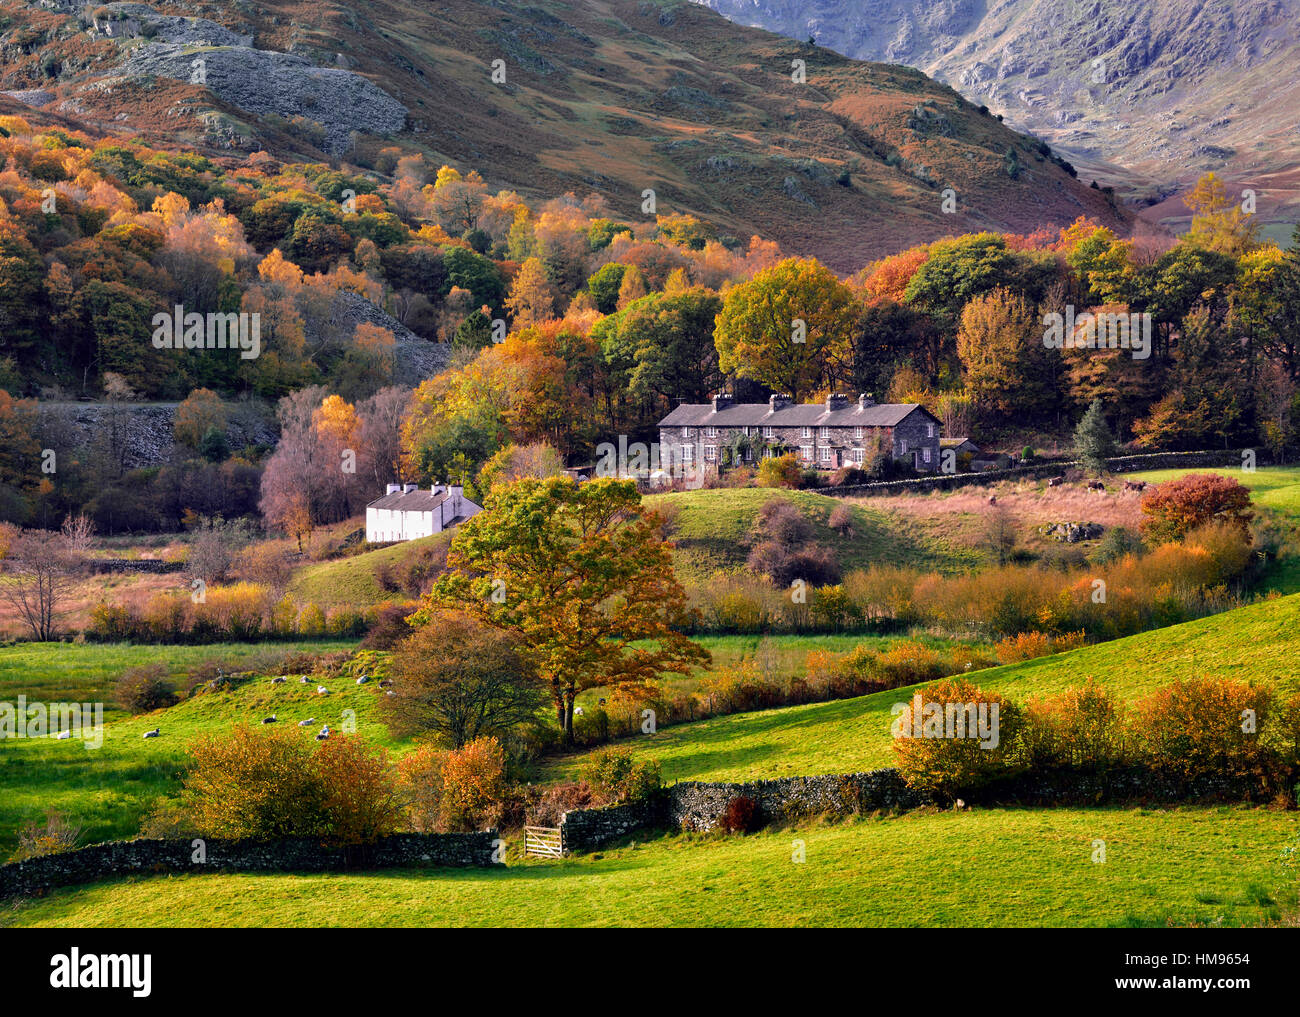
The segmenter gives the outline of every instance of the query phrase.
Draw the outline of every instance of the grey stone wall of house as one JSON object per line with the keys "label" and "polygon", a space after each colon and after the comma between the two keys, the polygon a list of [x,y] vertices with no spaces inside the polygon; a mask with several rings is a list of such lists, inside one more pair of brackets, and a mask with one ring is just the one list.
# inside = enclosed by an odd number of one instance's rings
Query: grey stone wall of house
{"label": "grey stone wall of house", "polygon": [[485,867],[504,863],[493,861],[495,831],[464,834],[395,834],[370,845],[331,848],[312,838],[289,838],[266,842],[203,840],[204,860],[196,863],[193,839],[144,839],[100,844],[0,866],[0,899],[43,893],[54,887],[91,882],[116,876],[173,873],[226,872],[332,872],[361,869],[463,867]]}
{"label": "grey stone wall of house", "polygon": [[[849,450],[857,448],[865,449],[878,438],[892,453],[894,458],[905,462],[923,473],[939,469],[940,426],[923,413],[916,411],[895,427],[862,427],[860,437],[855,426],[832,426],[824,429],[817,426],[683,427],[661,428],[659,434],[661,462],[681,463],[683,446],[691,445],[694,465],[715,469],[723,449],[731,447],[738,437],[746,434],[759,445],[778,445],[792,450],[799,456],[803,449],[811,447],[812,457],[804,462],[806,466],[827,469],[856,464],[849,456]],[[717,446],[718,458],[710,460],[705,452],[707,446]],[[821,449],[832,448],[833,459],[828,462],[823,460]],[[924,454],[928,449],[928,463]]]}

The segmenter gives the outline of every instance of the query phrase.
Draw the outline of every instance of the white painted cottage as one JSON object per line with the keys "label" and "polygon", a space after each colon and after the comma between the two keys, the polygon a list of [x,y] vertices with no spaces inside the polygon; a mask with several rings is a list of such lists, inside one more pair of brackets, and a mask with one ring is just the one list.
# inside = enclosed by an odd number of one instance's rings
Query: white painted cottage
{"label": "white painted cottage", "polygon": [[366,506],[366,541],[373,543],[387,543],[411,540],[432,535],[455,526],[481,511],[481,507],[465,498],[461,486],[435,484],[426,489],[413,484],[388,484],[386,494]]}

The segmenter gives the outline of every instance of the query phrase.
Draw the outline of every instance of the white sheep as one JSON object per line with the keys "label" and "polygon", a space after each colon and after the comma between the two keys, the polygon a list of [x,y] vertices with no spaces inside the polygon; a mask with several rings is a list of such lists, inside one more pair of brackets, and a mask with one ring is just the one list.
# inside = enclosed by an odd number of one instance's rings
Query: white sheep
{"label": "white sheep", "polygon": [[580,716],[584,715],[584,711],[582,707],[575,707],[573,711],[575,716]]}
{"label": "white sheep", "polygon": [[325,740],[329,738],[330,732],[328,725],[325,725],[317,735],[316,740]]}
{"label": "white sheep", "polygon": [[314,717],[300,721],[297,726],[302,727],[310,726],[314,721]]}
{"label": "white sheep", "polygon": [[318,686],[316,691],[318,695],[328,695],[329,691],[326,687],[322,686]]}
{"label": "white sheep", "polygon": [[369,682],[370,678],[366,675],[363,675],[356,679],[355,685],[362,685]]}
{"label": "white sheep", "polygon": [[160,728],[156,728],[151,731],[143,733],[142,737],[146,739],[158,737],[160,734]]}

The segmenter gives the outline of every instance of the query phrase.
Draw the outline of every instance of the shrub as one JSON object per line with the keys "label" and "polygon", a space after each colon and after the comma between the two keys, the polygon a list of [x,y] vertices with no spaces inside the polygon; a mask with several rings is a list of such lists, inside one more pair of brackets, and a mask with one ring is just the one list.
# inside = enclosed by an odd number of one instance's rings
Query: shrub
{"label": "shrub", "polygon": [[393,832],[397,827],[401,809],[386,754],[382,748],[372,747],[357,736],[331,737],[321,743],[311,757],[312,772],[322,791],[322,826],[331,841],[350,845],[370,843]]}
{"label": "shrub", "polygon": [[57,812],[51,809],[47,814],[44,823],[33,821],[23,824],[18,831],[18,846],[11,860],[18,861],[74,850],[83,828],[70,822]]}
{"label": "shrub", "polygon": [[208,836],[241,839],[265,839],[295,835],[308,836],[323,834],[323,791],[311,770],[309,745],[296,730],[280,729],[260,733],[243,725],[220,735],[203,736],[191,747],[192,766],[184,781],[186,807],[201,832]]}
{"label": "shrub", "polygon": [[739,794],[728,801],[719,820],[719,827],[728,833],[737,833],[744,834],[756,831],[760,826],[758,805],[753,798]]}
{"label": "shrub", "polygon": [[1193,473],[1161,484],[1144,494],[1140,505],[1144,518],[1141,526],[1143,535],[1155,544],[1178,540],[1196,528],[1213,521],[1227,522],[1238,528],[1243,539],[1248,541],[1248,525],[1252,516],[1249,490],[1234,479],[1216,474],[1197,474]]}
{"label": "shrub", "polygon": [[658,762],[651,760],[635,760],[630,749],[624,747],[600,749],[583,762],[579,777],[585,781],[602,804],[613,802],[620,803],[644,800],[661,787],[662,779]]}
{"label": "shrub", "polygon": [[157,801],[142,821],[139,832],[139,837],[151,839],[175,839],[192,837],[200,832],[193,818],[182,803],[165,798]]}
{"label": "shrub", "polygon": [[833,487],[850,486],[868,483],[871,479],[870,475],[861,468],[854,466],[843,466],[832,472],[829,479],[829,486]]}
{"label": "shrub", "polygon": [[443,789],[443,764],[448,751],[433,745],[422,745],[399,759],[396,768],[395,788],[409,827],[418,832],[435,832],[439,827]]}
{"label": "shrub", "polygon": [[442,762],[443,786],[440,807],[440,824],[442,829],[453,832],[470,832],[492,828],[499,823],[504,811],[506,792],[504,755],[498,739],[489,737],[479,739],[446,754]]}
{"label": "shrub", "polygon": [[322,636],[325,631],[326,620],[324,611],[317,605],[313,603],[306,606],[299,615],[298,624],[298,631],[300,635],[308,637]]}
{"label": "shrub", "polygon": [[1027,763],[1036,767],[1076,767],[1099,769],[1127,762],[1131,755],[1131,739],[1127,724],[1127,711],[1124,703],[1115,699],[1090,677],[1082,688],[1070,687],[1057,696],[1031,701],[1027,706],[1024,742]]}
{"label": "shrub", "polygon": [[838,504],[831,512],[828,519],[828,526],[833,530],[846,537],[851,536],[853,532],[853,514],[848,505]]}
{"label": "shrub", "polygon": [[784,548],[794,548],[811,539],[813,535],[813,526],[799,510],[797,506],[781,497],[772,497],[762,505],[755,522],[755,534],[758,538],[772,541]]}
{"label": "shrub", "polygon": [[[1187,781],[1217,775],[1238,777],[1265,772],[1269,767],[1269,751],[1260,733],[1269,725],[1275,700],[1272,690],[1230,680],[1192,679],[1176,681],[1159,689],[1136,705],[1136,737],[1149,764],[1158,769]],[[1246,711],[1252,711],[1253,722],[1246,721]]]}
{"label": "shrub", "polygon": [[531,824],[554,827],[558,826],[565,812],[593,807],[598,804],[592,788],[584,781],[552,785],[545,787],[538,798],[529,808],[529,820]]}
{"label": "shrub", "polygon": [[413,628],[404,620],[417,609],[418,604],[385,603],[379,607],[369,632],[359,646],[364,649],[390,650],[413,633]]}
{"label": "shrub", "polygon": [[802,473],[798,460],[792,453],[763,459],[759,465],[757,482],[760,487],[774,487],[797,488],[801,485]]}
{"label": "shrub", "polygon": [[127,669],[115,683],[115,696],[120,706],[135,715],[173,706],[177,701],[177,697],[168,681],[167,669],[162,663],[156,663]]}
{"label": "shrub", "polygon": [[[909,786],[948,798],[1016,772],[1018,745],[1024,724],[1021,708],[1001,695],[985,691],[963,679],[946,679],[917,692],[910,703],[895,706],[894,749],[898,770]],[[980,732],[977,725],[982,718],[987,724],[987,732]],[[978,736],[988,733],[987,745]]]}

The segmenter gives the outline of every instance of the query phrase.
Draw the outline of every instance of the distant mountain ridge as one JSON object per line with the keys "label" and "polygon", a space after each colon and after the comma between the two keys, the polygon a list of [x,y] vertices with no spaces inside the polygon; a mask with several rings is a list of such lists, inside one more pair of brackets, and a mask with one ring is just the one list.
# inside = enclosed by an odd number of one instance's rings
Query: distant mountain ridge
{"label": "distant mountain ridge", "polygon": [[[1111,199],[1074,177],[1044,144],[1017,134],[946,87],[913,70],[851,61],[837,53],[732,24],[707,8],[678,0],[592,0],[582,3],[449,2],[437,6],[369,0],[338,6],[276,0],[266,3],[113,4],[84,9],[56,0],[0,0],[0,110],[79,124],[93,131],[219,153],[265,149],[282,158],[346,157],[357,140],[391,138],[424,151],[429,162],[479,170],[490,184],[542,196],[601,193],[618,215],[655,219],[643,206],[652,190],[657,213],[693,212],[743,243],[755,234],[778,241],[788,253],[815,255],[844,273],[918,242],[978,229],[1026,232],[1090,216],[1127,233],[1130,219]],[[492,80],[497,60],[505,80]]]}
{"label": "distant mountain ridge", "polygon": [[1044,138],[1079,166],[1083,176],[1094,174],[1158,198],[1209,169],[1261,191],[1261,206],[1283,221],[1300,219],[1300,72],[1300,0],[1125,0],[1119,4],[1070,0],[1008,0],[995,4],[955,0],[694,0],[733,20],[823,45],[855,58],[903,63],[920,69],[1006,117],[1006,122]]}

